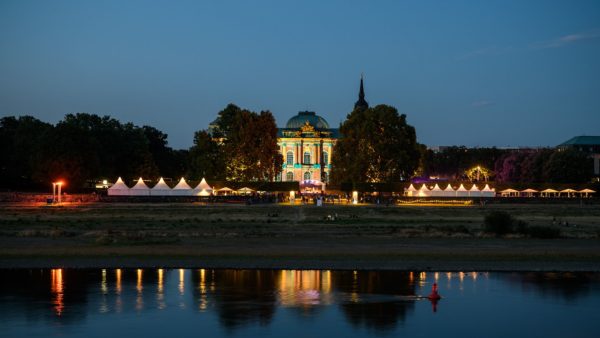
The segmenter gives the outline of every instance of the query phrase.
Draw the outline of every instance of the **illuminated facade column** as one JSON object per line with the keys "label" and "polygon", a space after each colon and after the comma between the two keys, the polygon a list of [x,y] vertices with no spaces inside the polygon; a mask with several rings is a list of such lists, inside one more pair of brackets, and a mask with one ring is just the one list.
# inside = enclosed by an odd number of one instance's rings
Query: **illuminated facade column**
{"label": "illuminated facade column", "polygon": [[300,159],[299,163],[304,164],[304,147],[303,140],[301,140],[300,143]]}

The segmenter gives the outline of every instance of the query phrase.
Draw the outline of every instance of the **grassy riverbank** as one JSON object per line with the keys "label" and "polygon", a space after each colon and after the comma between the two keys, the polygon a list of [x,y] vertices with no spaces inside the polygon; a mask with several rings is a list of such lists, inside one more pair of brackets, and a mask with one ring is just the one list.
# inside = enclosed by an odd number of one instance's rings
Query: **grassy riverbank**
{"label": "grassy riverbank", "polygon": [[[95,204],[56,206],[4,204],[0,211],[0,267],[153,267],[197,267],[385,269],[488,270],[600,270],[600,209],[595,206],[559,205],[489,205],[485,207],[376,206],[300,206],[256,205],[252,206],[181,204]],[[483,218],[489,211],[503,210],[532,226],[560,226],[560,239],[537,239],[515,234],[497,238],[482,231]]]}

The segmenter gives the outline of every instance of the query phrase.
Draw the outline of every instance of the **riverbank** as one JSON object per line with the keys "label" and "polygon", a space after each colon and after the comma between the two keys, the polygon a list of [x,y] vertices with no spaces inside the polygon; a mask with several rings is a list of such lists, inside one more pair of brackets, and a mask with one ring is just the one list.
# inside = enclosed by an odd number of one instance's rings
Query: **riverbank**
{"label": "riverbank", "polygon": [[[58,206],[4,204],[0,212],[0,268],[99,267],[232,268],[343,269],[371,269],[472,271],[600,271],[600,210],[594,206],[552,205],[498,205],[458,207],[396,206],[327,206],[323,207],[268,205],[244,206],[185,204],[125,204],[90,203]],[[531,225],[554,225],[561,228],[561,239],[536,239],[515,235],[498,239],[481,231],[484,215],[493,210],[503,210]]]}

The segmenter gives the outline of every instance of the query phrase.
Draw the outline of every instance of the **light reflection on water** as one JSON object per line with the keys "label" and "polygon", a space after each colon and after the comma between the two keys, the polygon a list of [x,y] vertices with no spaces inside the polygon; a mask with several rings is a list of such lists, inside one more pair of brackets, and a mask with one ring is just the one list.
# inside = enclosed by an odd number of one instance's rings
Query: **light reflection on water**
{"label": "light reflection on water", "polygon": [[[594,325],[600,318],[596,309],[600,296],[600,273],[502,273],[468,272],[282,270],[144,269],[102,269],[88,270],[66,269],[37,270],[0,270],[0,336],[79,336],[94,337],[143,335],[148,336],[197,336],[199,327],[208,336],[322,336],[333,335],[346,337],[412,335],[426,336],[443,335],[468,328],[469,335],[482,336],[538,335],[551,336],[595,336]],[[433,283],[437,283],[443,299],[435,304],[426,298],[431,290]]]}

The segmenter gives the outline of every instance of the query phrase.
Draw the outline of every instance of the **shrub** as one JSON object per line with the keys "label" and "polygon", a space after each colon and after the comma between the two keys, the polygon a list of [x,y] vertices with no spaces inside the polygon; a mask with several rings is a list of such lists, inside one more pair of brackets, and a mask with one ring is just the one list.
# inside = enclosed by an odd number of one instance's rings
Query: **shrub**
{"label": "shrub", "polygon": [[484,231],[489,233],[493,233],[498,236],[503,235],[509,233],[513,231],[513,227],[515,223],[515,219],[508,213],[504,211],[493,211],[485,216],[484,221]]}

